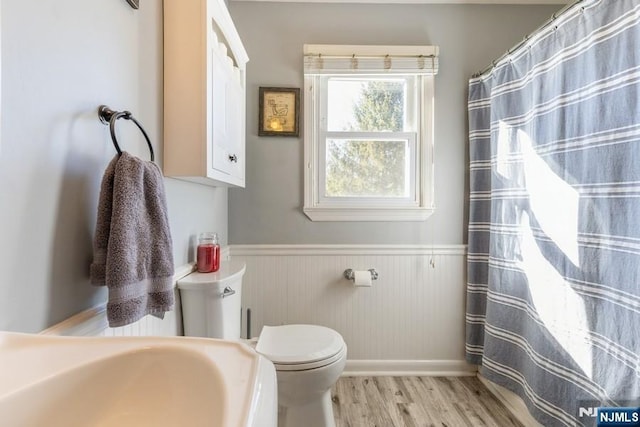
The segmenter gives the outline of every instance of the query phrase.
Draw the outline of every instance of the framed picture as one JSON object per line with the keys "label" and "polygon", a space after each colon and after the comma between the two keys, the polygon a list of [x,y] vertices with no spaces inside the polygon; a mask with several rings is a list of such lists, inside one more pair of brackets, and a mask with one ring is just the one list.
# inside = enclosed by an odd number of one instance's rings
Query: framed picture
{"label": "framed picture", "polygon": [[259,87],[259,125],[258,136],[299,136],[299,118],[300,88],[289,88]]}

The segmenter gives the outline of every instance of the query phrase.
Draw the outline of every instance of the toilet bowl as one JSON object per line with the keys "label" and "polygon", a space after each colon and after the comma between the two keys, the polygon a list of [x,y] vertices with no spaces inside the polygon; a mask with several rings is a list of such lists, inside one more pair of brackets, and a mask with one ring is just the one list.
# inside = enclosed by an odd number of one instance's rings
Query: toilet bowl
{"label": "toilet bowl", "polygon": [[[346,362],[347,348],[341,334],[329,328],[316,325],[295,324],[297,325],[264,326],[257,340],[252,340],[247,343],[255,347],[256,351],[271,361],[275,366],[278,385],[278,427],[335,427],[330,392],[343,371]],[[184,335],[240,340],[240,324],[242,278],[246,268],[243,262],[223,261],[219,271],[214,273],[193,273],[178,281],[183,314]]]}

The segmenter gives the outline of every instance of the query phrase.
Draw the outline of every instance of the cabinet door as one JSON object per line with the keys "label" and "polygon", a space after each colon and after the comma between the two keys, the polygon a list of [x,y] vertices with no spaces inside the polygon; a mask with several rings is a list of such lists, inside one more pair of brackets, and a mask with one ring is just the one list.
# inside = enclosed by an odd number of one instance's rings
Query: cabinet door
{"label": "cabinet door", "polygon": [[230,174],[236,177],[244,177],[244,146],[243,129],[244,125],[243,114],[243,97],[244,93],[239,79],[239,75],[232,72],[230,78],[227,82],[226,126],[230,137],[226,144],[228,159],[230,164],[228,169]]}
{"label": "cabinet door", "polygon": [[211,113],[211,149],[209,155],[212,156],[211,162],[213,169],[230,174],[233,164],[229,157],[229,147],[233,139],[232,130],[228,126],[228,104],[232,102],[233,93],[229,93],[229,79],[231,72],[228,68],[227,57],[222,55],[214,47],[211,54],[211,73],[209,77],[211,80]]}
{"label": "cabinet door", "polygon": [[242,133],[243,119],[242,121],[243,92],[239,74],[235,73],[230,58],[216,50],[212,51],[212,63],[211,84],[212,90],[211,97],[212,149],[210,155],[212,155],[212,168],[235,177],[243,177],[244,151]]}

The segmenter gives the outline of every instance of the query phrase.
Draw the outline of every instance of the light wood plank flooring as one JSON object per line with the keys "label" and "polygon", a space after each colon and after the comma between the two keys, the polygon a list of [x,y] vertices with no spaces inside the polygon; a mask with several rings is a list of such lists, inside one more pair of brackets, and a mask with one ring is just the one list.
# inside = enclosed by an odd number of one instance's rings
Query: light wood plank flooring
{"label": "light wood plank flooring", "polygon": [[475,427],[479,426],[496,427],[522,427],[521,423],[496,399],[476,377],[341,377],[332,390],[333,409],[337,427]]}

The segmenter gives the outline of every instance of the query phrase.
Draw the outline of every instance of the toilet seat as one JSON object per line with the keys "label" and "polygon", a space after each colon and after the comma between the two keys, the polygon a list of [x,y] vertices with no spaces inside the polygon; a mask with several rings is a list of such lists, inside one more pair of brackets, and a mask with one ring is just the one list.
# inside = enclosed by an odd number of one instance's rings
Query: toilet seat
{"label": "toilet seat", "polygon": [[266,357],[273,363],[277,370],[284,371],[290,371],[314,369],[331,364],[345,356],[346,346],[340,334],[330,328],[314,325],[284,325],[280,326],[264,326],[258,339],[256,351]]}
{"label": "toilet seat", "polygon": [[289,364],[282,364],[274,363],[274,365],[276,372],[285,371],[303,371],[321,368],[335,363],[345,357],[346,357],[346,346],[344,346],[339,352],[330,358],[314,362],[307,363]]}

